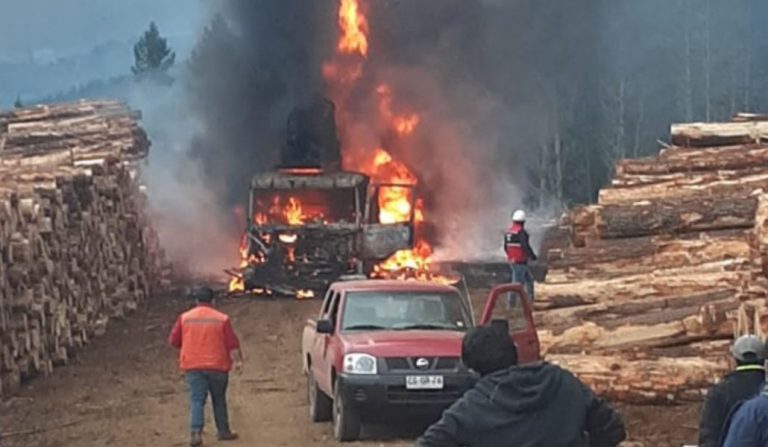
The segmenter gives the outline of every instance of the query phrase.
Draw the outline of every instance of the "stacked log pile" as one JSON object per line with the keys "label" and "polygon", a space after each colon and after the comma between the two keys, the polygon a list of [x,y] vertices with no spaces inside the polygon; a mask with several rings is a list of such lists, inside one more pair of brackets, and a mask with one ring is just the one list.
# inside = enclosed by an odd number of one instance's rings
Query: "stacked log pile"
{"label": "stacked log pile", "polygon": [[727,340],[734,336],[734,322],[741,312],[762,313],[768,288],[768,193],[768,123],[757,116],[741,115],[729,123],[672,125],[672,143],[653,158],[620,160],[612,184],[600,191],[598,204],[576,208],[563,215],[560,231],[569,235],[570,245],[548,251],[549,272],[545,283],[537,286],[537,320],[545,330],[541,336],[550,354],[591,381],[608,396],[633,401],[663,401],[698,395],[728,367],[722,360]]}
{"label": "stacked log pile", "polygon": [[149,147],[147,136],[138,124],[138,115],[118,103],[103,101],[34,107],[0,113],[0,299],[0,397],[12,395],[22,380],[38,374],[49,374],[54,366],[65,364],[77,349],[105,330],[108,320],[133,310],[148,297],[166,268],[161,250],[146,213],[147,203],[137,176],[137,162],[147,155]]}

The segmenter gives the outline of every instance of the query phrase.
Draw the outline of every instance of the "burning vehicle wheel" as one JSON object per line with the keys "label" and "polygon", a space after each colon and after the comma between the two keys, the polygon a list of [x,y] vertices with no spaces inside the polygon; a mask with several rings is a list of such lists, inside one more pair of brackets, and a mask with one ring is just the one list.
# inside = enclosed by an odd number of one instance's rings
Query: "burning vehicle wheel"
{"label": "burning vehicle wheel", "polygon": [[333,405],[333,419],[334,437],[341,442],[351,442],[359,439],[361,430],[361,422],[359,414],[344,401],[338,386],[335,386]]}
{"label": "burning vehicle wheel", "polygon": [[316,382],[310,372],[307,375],[307,381],[308,397],[310,418],[312,422],[318,423],[330,421],[332,417],[333,405],[332,400],[324,393],[318,389]]}

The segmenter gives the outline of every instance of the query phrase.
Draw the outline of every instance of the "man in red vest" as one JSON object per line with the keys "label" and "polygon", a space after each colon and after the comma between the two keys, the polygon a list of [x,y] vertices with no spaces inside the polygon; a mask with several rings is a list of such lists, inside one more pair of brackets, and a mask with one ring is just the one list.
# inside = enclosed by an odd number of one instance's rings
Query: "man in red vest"
{"label": "man in red vest", "polygon": [[230,430],[226,397],[229,375],[233,365],[240,372],[242,367],[242,357],[239,341],[232,327],[229,317],[213,308],[213,290],[204,287],[196,295],[197,306],[179,316],[169,336],[169,343],[180,350],[179,365],[185,376],[189,394],[191,439],[190,446],[195,447],[202,445],[202,433],[204,422],[204,408],[207,395],[211,395],[215,422],[218,433],[218,439],[224,441],[234,440],[239,437]]}
{"label": "man in red vest", "polygon": [[[529,236],[524,227],[525,226],[526,216],[524,210],[518,210],[513,213],[512,220],[513,222],[505,235],[504,246],[507,258],[511,268],[512,282],[523,284],[530,300],[533,301],[534,297],[534,282],[533,277],[528,267],[528,262],[537,259],[536,255],[530,245]],[[510,302],[512,303],[512,296],[510,296]]]}

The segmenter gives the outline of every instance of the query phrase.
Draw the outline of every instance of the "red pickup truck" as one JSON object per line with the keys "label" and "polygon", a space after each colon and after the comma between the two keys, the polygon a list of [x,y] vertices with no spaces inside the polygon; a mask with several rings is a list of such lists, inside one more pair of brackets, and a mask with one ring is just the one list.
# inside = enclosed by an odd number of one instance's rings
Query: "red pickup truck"
{"label": "red pickup truck", "polygon": [[[426,282],[370,280],[334,283],[328,290],[317,319],[309,319],[304,329],[302,341],[303,368],[307,378],[310,415],[313,422],[333,421],[334,437],[340,441],[353,441],[359,438],[362,422],[402,415],[429,415],[436,417],[476,382],[476,375],[461,363],[461,349],[463,334],[474,325],[471,303],[454,287]],[[517,283],[496,287],[489,295],[480,324],[501,324],[509,331],[518,348],[520,361],[525,363],[539,360],[539,343],[534,324],[530,305],[522,287]],[[516,292],[526,299],[511,301],[498,299],[507,296],[509,292]]]}

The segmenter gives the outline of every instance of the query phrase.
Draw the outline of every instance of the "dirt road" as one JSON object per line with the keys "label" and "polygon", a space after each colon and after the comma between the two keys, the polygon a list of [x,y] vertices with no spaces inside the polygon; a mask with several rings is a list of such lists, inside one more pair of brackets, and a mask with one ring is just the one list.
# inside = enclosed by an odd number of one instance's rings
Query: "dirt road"
{"label": "dirt road", "polygon": [[[166,337],[176,315],[189,304],[177,299],[154,300],[151,307],[138,315],[112,325],[107,335],[97,340],[70,366],[58,369],[50,379],[31,381],[19,396],[0,405],[0,431],[6,435],[0,442],[3,447],[185,446],[187,439],[187,412],[183,379],[176,369],[175,352],[166,345]],[[230,410],[233,427],[243,439],[226,445],[239,446],[335,446],[328,424],[309,424],[305,400],[305,383],[300,370],[300,335],[304,319],[316,312],[320,302],[239,300],[222,303],[221,307],[232,316],[247,357],[246,368],[241,376],[233,376],[230,390]],[[696,405],[669,409],[627,407],[622,409],[634,438],[655,446],[680,446],[684,441],[695,442]],[[367,429],[364,441],[352,445],[393,447],[411,445],[420,427],[382,427]],[[207,445],[224,445],[214,441],[210,411],[207,411]]]}

